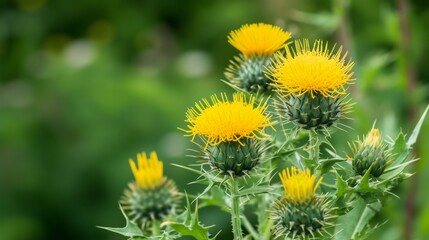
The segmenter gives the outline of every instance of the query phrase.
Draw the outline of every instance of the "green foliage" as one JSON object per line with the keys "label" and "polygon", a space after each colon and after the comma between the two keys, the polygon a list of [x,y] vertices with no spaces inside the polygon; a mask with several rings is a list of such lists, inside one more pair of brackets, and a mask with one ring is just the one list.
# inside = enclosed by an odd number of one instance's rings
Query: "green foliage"
{"label": "green foliage", "polygon": [[192,213],[191,207],[188,197],[187,200],[187,205],[185,213],[186,213],[186,219],[182,222],[172,222],[168,221],[163,223],[163,225],[169,226],[175,230],[177,232],[183,236],[191,236],[198,240],[207,240],[211,239],[208,230],[211,227],[206,227],[200,224],[198,216],[198,202],[196,202],[194,212]]}
{"label": "green foliage", "polygon": [[[125,161],[138,151],[157,150],[166,164],[166,173],[177,181],[179,189],[188,189],[195,197],[201,194],[199,207],[220,206],[225,200],[225,192],[217,187],[223,181],[210,174],[210,185],[186,185],[196,177],[182,168],[169,167],[171,162],[186,164],[192,162],[183,150],[189,147],[175,128],[183,119],[183,112],[195,99],[228,89],[218,81],[226,65],[226,58],[236,52],[226,42],[225,35],[232,29],[249,22],[285,23],[284,27],[290,29],[295,38],[305,37],[329,39],[330,44],[339,40],[355,60],[356,84],[350,88],[351,97],[358,102],[350,116],[354,120],[346,123],[355,130],[333,133],[330,141],[340,156],[347,150],[347,141],[366,132],[375,120],[387,136],[396,136],[399,129],[408,134],[416,120],[411,116],[426,107],[428,101],[429,53],[427,27],[427,2],[408,1],[408,22],[401,23],[398,6],[392,1],[275,1],[268,4],[264,1],[189,1],[183,2],[149,1],[108,2],[94,1],[19,1],[0,2],[0,136],[0,206],[0,240],[91,239],[120,239],[113,234],[88,227],[98,224],[119,225],[121,220],[114,205],[131,176]],[[402,239],[406,219],[403,205],[414,206],[413,227],[408,228],[416,239],[429,239],[429,200],[424,183],[429,181],[428,148],[429,124],[422,122],[418,128],[422,134],[407,138],[402,133],[396,140],[397,146],[414,145],[407,154],[399,147],[392,163],[380,178],[382,186],[396,177],[395,184],[412,174],[397,174],[405,169],[413,174],[413,183],[391,186],[390,192],[401,197],[392,199],[376,217],[390,221],[373,232],[372,238],[383,240]],[[352,170],[346,160],[336,162],[322,145],[318,170],[326,181],[326,189],[337,178],[338,203],[343,203],[344,198],[353,193],[347,180]],[[288,140],[278,140],[272,150],[277,153],[277,161],[271,161],[273,182],[278,168],[291,165],[300,166],[307,136],[301,137],[287,136]],[[231,239],[228,219],[216,213],[220,239]],[[253,188],[261,204],[273,201],[264,195],[263,186]],[[199,215],[202,222],[210,222],[214,213],[202,210]],[[270,221],[256,226],[259,232],[270,234]],[[186,66],[196,69],[203,62],[206,70],[194,75]],[[416,201],[404,204],[410,192],[417,192]],[[401,40],[408,38],[411,44],[403,51]],[[254,203],[246,208],[257,208],[258,216],[264,207]],[[401,24],[411,29],[409,34],[401,33]],[[407,162],[411,156],[421,158],[416,164]],[[413,84],[408,82],[408,74],[417,76]],[[278,191],[281,186],[273,184],[270,192]],[[255,226],[257,219],[249,217],[250,224]],[[200,182],[209,181],[201,177]]]}
{"label": "green foliage", "polygon": [[123,215],[126,220],[126,226],[122,228],[101,227],[98,227],[115,233],[117,233],[126,237],[132,237],[130,238],[136,237],[140,237],[144,239],[143,237],[145,237],[143,232],[142,231],[139,226],[134,223],[129,219],[120,205],[120,209]]}
{"label": "green foliage", "polygon": [[381,202],[376,202],[368,204],[361,198],[357,197],[354,201],[350,202],[350,204],[354,208],[346,214],[338,218],[336,225],[334,238],[335,240],[354,239],[365,239],[368,237],[362,236],[361,232],[366,228],[368,223],[381,208]]}

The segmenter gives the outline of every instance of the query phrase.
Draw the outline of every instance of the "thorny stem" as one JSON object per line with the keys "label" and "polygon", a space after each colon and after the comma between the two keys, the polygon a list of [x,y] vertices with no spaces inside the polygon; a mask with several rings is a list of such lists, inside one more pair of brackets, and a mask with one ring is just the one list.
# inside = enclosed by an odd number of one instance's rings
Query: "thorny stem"
{"label": "thorny stem", "polygon": [[229,184],[230,192],[230,196],[232,201],[231,212],[232,227],[233,229],[234,240],[243,240],[242,236],[241,221],[240,204],[240,200],[238,194],[239,189],[238,185],[238,181],[233,179],[234,178],[230,178]]}
{"label": "thorny stem", "polygon": [[160,234],[160,222],[156,220],[153,220],[151,224],[151,228],[152,236],[159,236]]}

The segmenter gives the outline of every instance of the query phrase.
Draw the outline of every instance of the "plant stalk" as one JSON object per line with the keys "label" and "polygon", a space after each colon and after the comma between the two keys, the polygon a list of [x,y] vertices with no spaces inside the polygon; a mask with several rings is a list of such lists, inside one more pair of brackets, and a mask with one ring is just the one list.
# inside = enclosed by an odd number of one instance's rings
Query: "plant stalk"
{"label": "plant stalk", "polygon": [[151,226],[152,237],[153,236],[159,236],[160,234],[160,222],[156,220],[153,220]]}
{"label": "plant stalk", "polygon": [[310,156],[309,156],[312,161],[313,159],[316,165],[317,165],[319,161],[320,142],[318,138],[318,134],[316,131],[312,130],[310,130],[309,133],[310,149],[310,153],[309,151]]}
{"label": "plant stalk", "polygon": [[230,195],[232,203],[231,210],[231,216],[234,239],[235,240],[242,240],[243,236],[241,226],[241,221],[240,204],[240,200],[238,194],[239,189],[238,185],[238,181],[237,181],[232,178],[230,178],[230,185],[229,183],[230,191]]}
{"label": "plant stalk", "polygon": [[243,221],[243,225],[250,234],[254,239],[258,239],[259,238],[258,234],[254,228],[251,223],[246,217],[247,216],[243,216],[242,221]]}

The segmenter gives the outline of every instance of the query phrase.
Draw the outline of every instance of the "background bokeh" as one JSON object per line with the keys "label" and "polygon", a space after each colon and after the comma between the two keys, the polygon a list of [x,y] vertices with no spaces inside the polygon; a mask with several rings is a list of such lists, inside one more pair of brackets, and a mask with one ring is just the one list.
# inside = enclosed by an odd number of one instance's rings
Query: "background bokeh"
{"label": "background bokeh", "polygon": [[[429,5],[428,1],[388,0],[363,0],[359,1],[339,0],[268,0],[206,1],[130,0],[126,1],[86,0],[8,0],[0,1],[0,240],[85,239],[122,239],[119,235],[98,229],[95,225],[122,226],[124,221],[118,209],[118,200],[128,181],[133,180],[127,161],[139,152],[156,150],[160,158],[168,163],[192,164],[195,159],[186,156],[191,144],[176,127],[184,127],[184,113],[195,101],[221,91],[232,92],[221,80],[229,59],[238,52],[226,42],[228,32],[246,23],[263,22],[279,25],[292,32],[295,38],[324,39],[344,45],[356,63],[355,70],[356,83],[350,89],[355,104],[351,123],[353,130],[335,133],[332,139],[340,152],[347,151],[346,141],[366,133],[375,121],[385,136],[394,136],[400,129],[409,134],[429,100],[429,46]],[[429,239],[429,191],[425,185],[429,180],[429,119],[423,127],[415,153],[421,160],[409,170],[417,172],[413,178],[394,191],[400,198],[391,200],[376,219],[381,222],[390,219],[374,233],[374,239]],[[208,208],[202,211],[201,220],[208,225],[218,223],[212,233],[223,230],[219,239],[230,239],[228,215],[215,208]],[[166,174],[177,182],[180,189],[195,192],[200,190],[199,186],[186,184],[198,177],[166,163]]]}

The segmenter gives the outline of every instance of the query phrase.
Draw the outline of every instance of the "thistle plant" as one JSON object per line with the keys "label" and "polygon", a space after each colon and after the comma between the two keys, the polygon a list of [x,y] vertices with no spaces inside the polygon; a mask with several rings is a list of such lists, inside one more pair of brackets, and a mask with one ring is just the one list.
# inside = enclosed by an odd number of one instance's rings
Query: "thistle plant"
{"label": "thistle plant", "polygon": [[[199,208],[214,206],[230,214],[233,239],[248,239],[262,240],[275,239],[367,239],[372,230],[381,225],[372,219],[382,208],[388,198],[396,196],[391,191],[413,173],[406,172],[406,166],[416,160],[411,157],[411,150],[416,140],[429,107],[425,110],[408,140],[402,132],[390,137],[382,136],[381,131],[374,126],[362,140],[349,143],[350,149],[348,153],[339,153],[329,140],[337,134],[355,135],[353,129],[344,123],[352,107],[352,99],[347,92],[349,85],[354,83],[353,70],[354,63],[340,47],[317,39],[312,44],[308,39],[290,41],[291,34],[277,26],[259,23],[244,26],[230,33],[227,40],[241,52],[226,70],[227,83],[238,91],[230,97],[227,93],[214,94],[210,98],[197,101],[193,107],[189,107],[185,114],[186,126],[178,128],[196,145],[192,151],[197,153],[191,164],[179,163],[173,165],[195,174],[195,181],[191,183],[205,185],[204,191],[196,195],[181,194],[177,191],[174,183],[163,176],[163,165],[154,152],[149,158],[144,154],[138,155],[138,163],[129,160],[135,179],[126,190],[120,204],[128,225],[123,228],[103,228],[133,239],[172,239],[182,236],[191,236],[197,239],[216,239],[218,234],[212,232],[199,221]],[[178,208],[179,196],[186,195],[186,206]],[[250,219],[246,208],[256,215],[256,219]],[[335,131],[345,127],[350,130],[342,132]]]}

